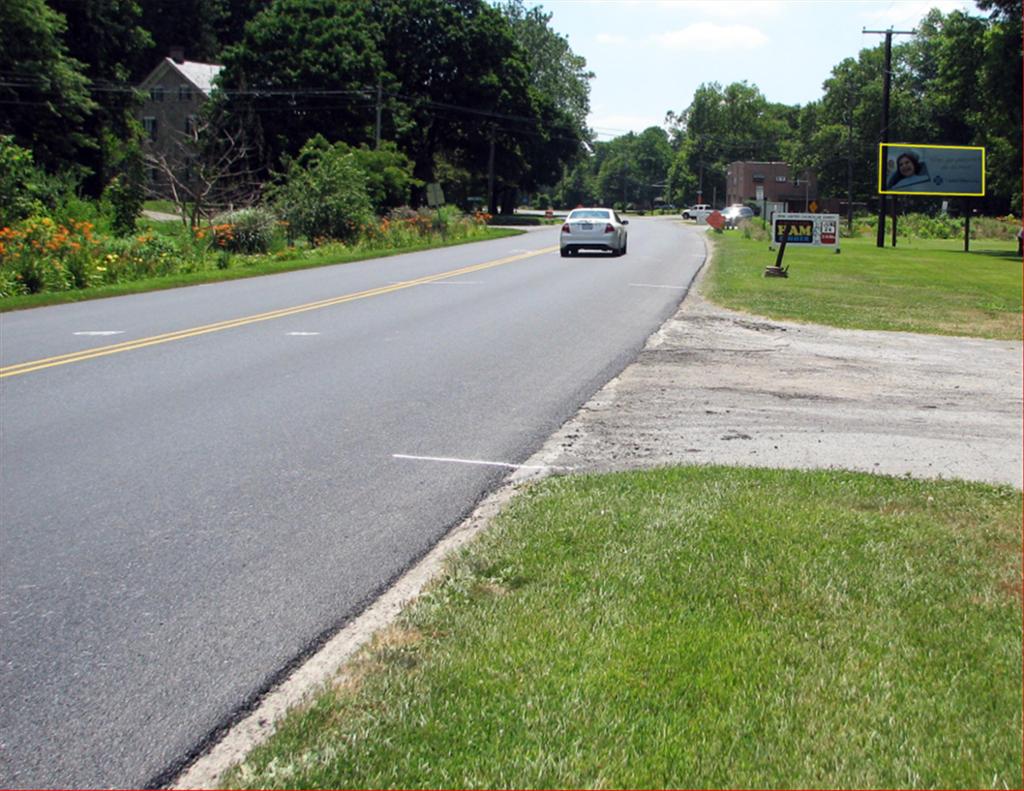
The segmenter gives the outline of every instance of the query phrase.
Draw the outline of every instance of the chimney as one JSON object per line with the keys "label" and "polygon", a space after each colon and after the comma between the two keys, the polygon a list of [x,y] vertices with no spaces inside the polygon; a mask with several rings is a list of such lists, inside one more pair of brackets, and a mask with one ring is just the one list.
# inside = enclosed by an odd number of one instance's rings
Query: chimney
{"label": "chimney", "polygon": [[185,62],[184,52],[184,48],[180,46],[171,46],[169,56],[175,63],[181,64]]}

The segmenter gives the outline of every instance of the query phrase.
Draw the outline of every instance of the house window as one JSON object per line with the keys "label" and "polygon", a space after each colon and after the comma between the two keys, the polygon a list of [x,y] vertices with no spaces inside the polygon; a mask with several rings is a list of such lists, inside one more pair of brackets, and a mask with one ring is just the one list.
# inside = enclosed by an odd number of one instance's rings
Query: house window
{"label": "house window", "polygon": [[776,175],[775,177],[775,181],[779,183],[784,183],[787,181],[787,177],[784,175]]}
{"label": "house window", "polygon": [[150,97],[153,102],[163,102],[165,97],[165,88],[161,85],[157,85],[150,89]]}
{"label": "house window", "polygon": [[190,85],[183,84],[178,86],[178,101],[191,101],[193,96],[192,89]]}
{"label": "house window", "polygon": [[753,182],[757,183],[761,183],[765,181],[765,177],[764,174],[754,173],[752,177]]}
{"label": "house window", "polygon": [[158,122],[156,118],[151,116],[147,116],[143,118],[143,127],[149,139],[154,141],[157,139],[158,129]]}

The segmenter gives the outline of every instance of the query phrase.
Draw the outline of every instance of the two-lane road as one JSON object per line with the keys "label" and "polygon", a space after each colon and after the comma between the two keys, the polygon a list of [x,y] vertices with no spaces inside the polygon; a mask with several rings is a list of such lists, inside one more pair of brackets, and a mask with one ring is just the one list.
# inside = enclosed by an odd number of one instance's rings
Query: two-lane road
{"label": "two-lane road", "polygon": [[705,255],[702,235],[675,220],[632,220],[628,256],[558,257],[556,227],[508,239],[302,272],[2,315],[0,325],[0,787],[137,787],[166,780],[203,743],[407,569],[506,475],[508,469],[432,458],[520,463],[587,398],[633,358],[649,334],[673,312]]}

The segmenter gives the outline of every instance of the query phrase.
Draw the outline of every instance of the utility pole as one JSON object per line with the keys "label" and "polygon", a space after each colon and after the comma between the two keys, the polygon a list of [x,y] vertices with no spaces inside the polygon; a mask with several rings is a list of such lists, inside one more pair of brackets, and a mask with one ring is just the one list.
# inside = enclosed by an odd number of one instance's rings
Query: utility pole
{"label": "utility pole", "polygon": [[493,215],[497,215],[497,205],[494,187],[495,178],[494,173],[495,147],[495,130],[493,124],[490,128],[490,139],[488,163],[488,197],[489,213]]}
{"label": "utility pole", "polygon": [[375,148],[380,149],[381,139],[382,111],[382,80],[378,78],[376,93],[376,115],[375,138]]}
{"label": "utility pole", "polygon": [[848,95],[847,112],[846,118],[847,122],[847,168],[848,184],[847,195],[848,199],[847,216],[847,233],[852,236],[853,228],[853,213],[852,190],[853,174],[852,151],[852,137],[853,109],[852,105],[853,97],[852,93]]}
{"label": "utility pole", "polygon": [[[889,116],[890,104],[892,35],[897,34],[915,35],[917,30],[903,31],[895,31],[891,27],[887,30],[872,30],[862,29],[862,34],[885,34],[885,51],[883,75],[883,112],[880,143],[885,144],[889,142]],[[884,248],[885,242],[886,196],[880,193],[879,198],[879,207],[877,237],[876,241],[877,247]]]}

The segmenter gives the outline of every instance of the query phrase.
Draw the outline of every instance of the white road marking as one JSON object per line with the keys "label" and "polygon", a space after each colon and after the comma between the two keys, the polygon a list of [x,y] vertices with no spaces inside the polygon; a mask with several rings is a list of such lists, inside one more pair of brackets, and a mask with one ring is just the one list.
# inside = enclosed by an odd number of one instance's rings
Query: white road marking
{"label": "white road marking", "polygon": [[655,284],[633,283],[627,284],[632,287],[659,288],[673,289],[682,290],[686,288],[686,286],[680,285],[663,285]]}
{"label": "white road marking", "polygon": [[84,331],[74,332],[73,334],[77,336],[108,336],[120,334],[124,334],[125,331],[114,331]]}
{"label": "white road marking", "polygon": [[486,466],[494,466],[512,469],[525,469],[548,470],[556,469],[565,470],[573,469],[569,467],[561,467],[545,465],[527,465],[490,461],[443,457],[421,456],[401,454],[393,454],[393,458],[400,459],[462,464]]}
{"label": "white road marking", "polygon": [[317,336],[321,334],[320,332],[304,332],[298,331],[300,332],[292,332],[286,333],[290,336]]}

